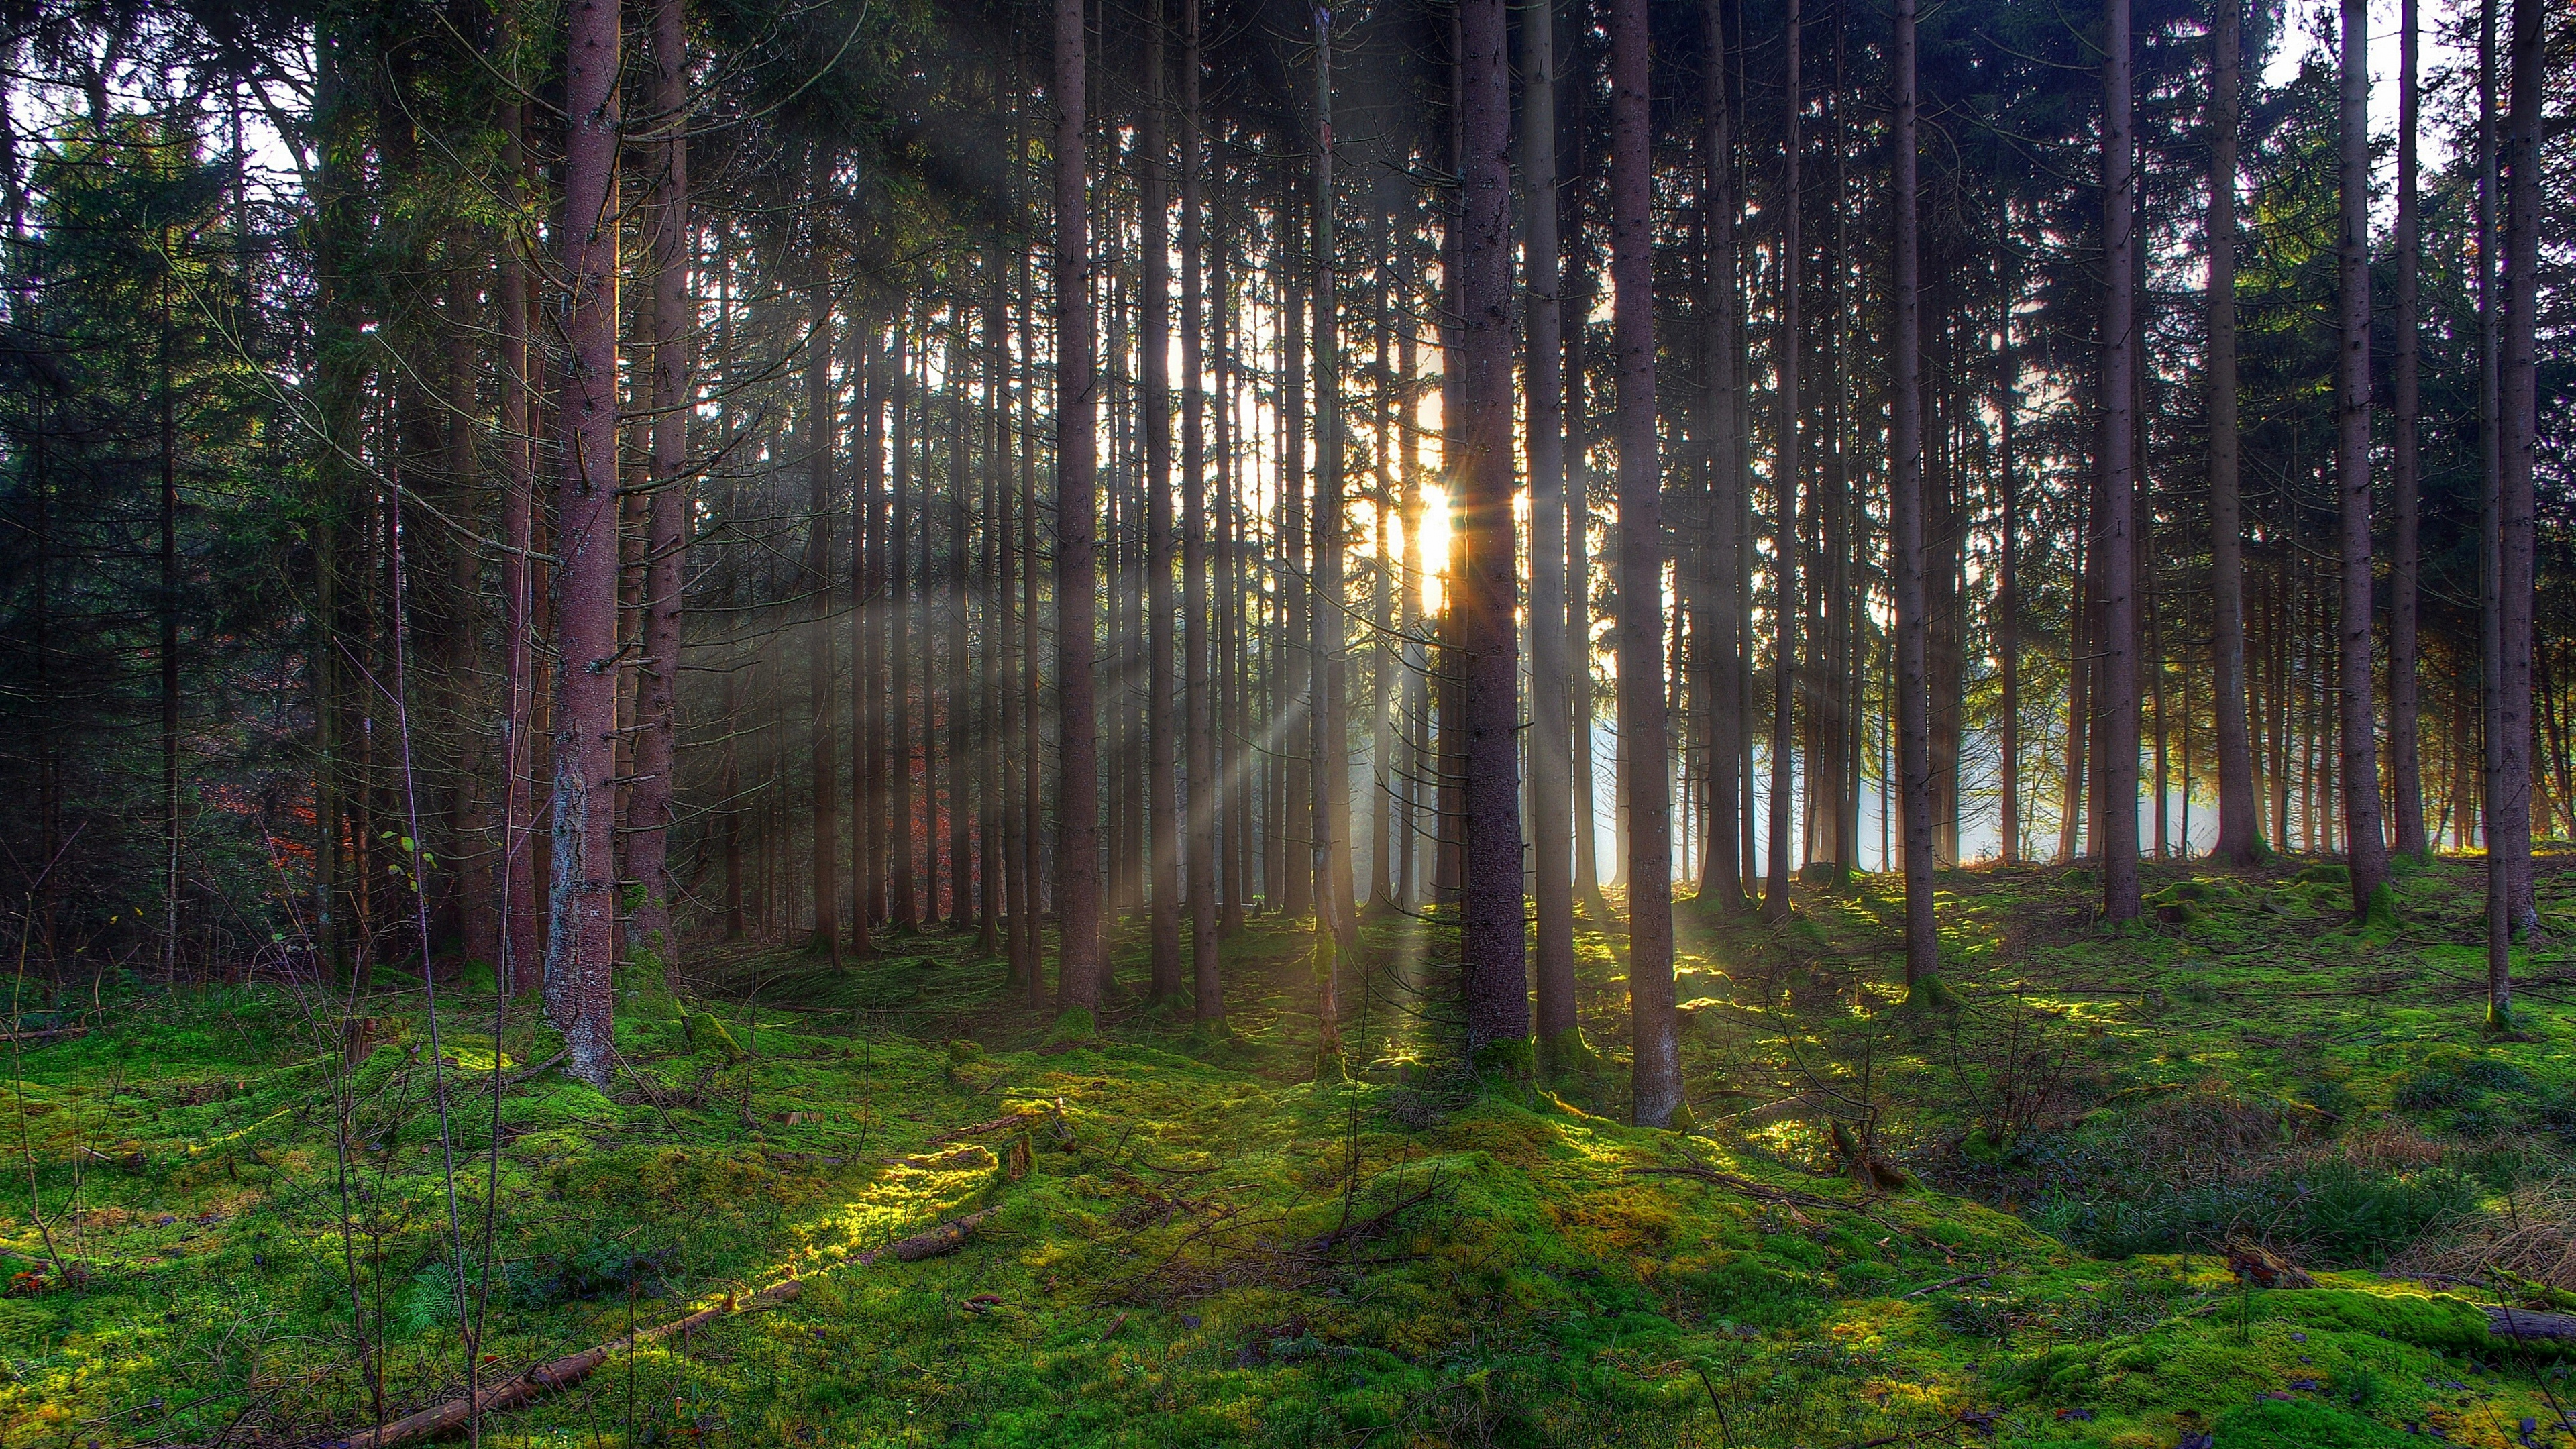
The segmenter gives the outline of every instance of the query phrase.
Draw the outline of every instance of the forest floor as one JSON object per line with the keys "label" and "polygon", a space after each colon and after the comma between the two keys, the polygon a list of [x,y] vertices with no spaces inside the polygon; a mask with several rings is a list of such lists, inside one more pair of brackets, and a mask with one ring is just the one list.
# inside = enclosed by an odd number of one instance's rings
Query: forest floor
{"label": "forest floor", "polygon": [[[325,1443],[464,1392],[456,1244],[480,1338],[483,1384],[713,1304],[743,1310],[632,1350],[482,1425],[492,1445],[1480,1444],[2338,1446],[2426,1436],[2477,1446],[2571,1445],[2576,1392],[2551,1348],[2490,1332],[2491,1310],[2576,1308],[2576,947],[2526,959],[2517,1033],[2483,1030],[2480,861],[2448,858],[2402,875],[2395,929],[2349,926],[2336,867],[2288,857],[2254,873],[2151,864],[2157,920],[2117,933],[2092,924],[2086,873],[2035,867],[1942,875],[1946,1003],[1903,1002],[1892,879],[1806,887],[1791,923],[1713,927],[1681,904],[1690,1133],[1626,1128],[1623,931],[1585,923],[1583,1012],[1602,1067],[1535,1086],[1471,1081],[1450,1058],[1455,932],[1381,912],[1347,1007],[1348,1073],[1318,1074],[1307,931],[1257,917],[1225,943],[1230,1031],[1128,994],[1086,1034],[1059,1032],[963,934],[885,936],[875,958],[836,971],[812,952],[738,942],[697,948],[686,1001],[623,982],[616,1089],[605,1096],[543,1068],[557,1046],[524,1003],[498,1029],[491,996],[444,982],[434,1020],[418,981],[323,1001],[278,982],[170,994],[101,980],[23,1008],[0,1130],[0,1446]],[[2558,942],[2576,940],[2576,857],[2542,856],[2542,909]],[[1117,954],[1125,990],[1143,991],[1143,928],[1133,923]],[[956,1238],[876,1252],[985,1210]]]}

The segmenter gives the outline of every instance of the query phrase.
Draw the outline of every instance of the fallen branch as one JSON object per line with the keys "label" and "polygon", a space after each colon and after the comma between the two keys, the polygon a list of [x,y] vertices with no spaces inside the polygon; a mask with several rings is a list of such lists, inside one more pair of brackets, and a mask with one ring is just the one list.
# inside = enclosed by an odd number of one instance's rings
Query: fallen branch
{"label": "fallen branch", "polygon": [[567,1058],[568,1051],[560,1050],[543,1061],[503,1076],[501,1084],[504,1088],[512,1087],[543,1074]]}
{"label": "fallen branch", "polygon": [[12,1043],[28,1043],[61,1038],[74,1038],[87,1034],[91,1029],[86,1026],[67,1026],[54,1028],[10,1033],[0,1033],[0,1039]]}
{"label": "fallen branch", "polygon": [[924,1147],[941,1145],[968,1137],[977,1136],[1018,1126],[1033,1126],[1048,1115],[1044,1110],[1027,1112],[1016,1111],[989,1121],[949,1130],[930,1138],[924,1143]]}
{"label": "fallen branch", "polygon": [[1934,1283],[1900,1295],[1899,1301],[1905,1301],[1948,1289],[1991,1279],[1995,1274],[1991,1271],[1960,1275]]}
{"label": "fallen branch", "polygon": [[[393,1449],[460,1429],[481,1416],[525,1404],[550,1391],[574,1385],[621,1353],[671,1337],[686,1335],[722,1317],[792,1302],[802,1294],[803,1280],[793,1277],[741,1299],[729,1293],[720,1302],[664,1324],[641,1329],[610,1342],[545,1363],[467,1398],[455,1399],[330,1443],[327,1449]],[[984,1209],[848,1260],[850,1266],[867,1267],[886,1255],[907,1262],[942,1255],[963,1245],[995,1209]]]}

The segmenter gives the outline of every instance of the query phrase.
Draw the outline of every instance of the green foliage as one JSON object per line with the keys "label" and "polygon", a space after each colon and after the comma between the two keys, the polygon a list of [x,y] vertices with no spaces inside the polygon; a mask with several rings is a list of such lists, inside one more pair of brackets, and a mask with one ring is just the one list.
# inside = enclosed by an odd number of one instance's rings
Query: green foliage
{"label": "green foliage", "polygon": [[2412,1174],[2374,1172],[2341,1160],[2330,1160],[2311,1169],[2280,1168],[2240,1178],[2119,1191],[2057,1194],[2035,1208],[2033,1220],[2050,1233],[2100,1256],[2119,1258],[2146,1253],[2211,1250],[2236,1236],[2295,1243],[2325,1262],[2376,1263],[2435,1224],[2473,1209],[2478,1198],[2477,1184],[2459,1172],[2439,1167]]}

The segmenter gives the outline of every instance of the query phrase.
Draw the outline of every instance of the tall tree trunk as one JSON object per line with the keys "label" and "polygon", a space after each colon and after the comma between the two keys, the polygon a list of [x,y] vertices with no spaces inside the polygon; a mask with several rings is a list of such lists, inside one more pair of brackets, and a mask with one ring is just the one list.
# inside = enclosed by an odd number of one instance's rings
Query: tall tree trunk
{"label": "tall tree trunk", "polygon": [[979,889],[977,952],[985,957],[1002,954],[1011,871],[1006,862],[1006,734],[1002,728],[1002,660],[1008,649],[1010,579],[1002,561],[1007,548],[1010,444],[1005,386],[1008,342],[1004,320],[1002,243],[998,232],[989,238],[982,259],[984,270],[982,394],[985,453],[983,462],[980,605],[982,650],[974,721],[978,814],[976,831]]}
{"label": "tall tree trunk", "polygon": [[[915,510],[911,487],[916,465],[911,447],[912,415],[908,405],[913,391],[908,356],[909,308],[897,309],[889,369],[893,476],[887,574],[886,651],[891,661],[889,765],[893,779],[891,864],[894,884],[893,922],[907,932],[921,926],[924,906],[916,896],[915,824],[912,735],[914,636],[919,600],[910,546]],[[935,918],[935,892],[926,907]]]}
{"label": "tall tree trunk", "polygon": [[[506,220],[499,246],[499,453],[502,475],[502,584],[504,599],[506,701],[503,724],[503,824],[499,886],[503,923],[498,975],[504,991],[513,996],[538,988],[542,964],[536,895],[534,773],[538,765],[533,742],[536,608],[534,548],[534,465],[527,237],[519,217]],[[504,106],[504,171],[510,200],[522,201],[527,168],[524,103]]]}
{"label": "tall tree trunk", "polygon": [[944,592],[949,604],[946,718],[950,902],[950,928],[963,930],[975,912],[970,843],[973,687],[974,677],[969,647],[971,474],[968,445],[969,376],[963,294],[950,305],[950,340],[944,378],[949,393],[950,417],[948,576]]}
{"label": "tall tree trunk", "polygon": [[2098,527],[2101,634],[2097,642],[2103,713],[2099,850],[2104,862],[2105,918],[2115,922],[2134,919],[2140,911],[2136,805],[2139,787],[2136,562],[2133,534],[2136,480],[2132,331],[2137,324],[2135,269],[2135,184],[2130,0],[2106,0],[2104,18],[2103,228],[2106,278],[2101,367],[2103,517]]}
{"label": "tall tree trunk", "polygon": [[[811,844],[813,942],[837,969],[843,960],[837,913],[841,881],[838,816],[837,670],[830,627],[834,522],[840,516],[833,497],[835,393],[831,375],[833,330],[832,291],[818,264],[808,297],[810,329],[804,361],[808,525],[801,583],[805,593],[813,836]],[[830,153],[817,146],[813,165],[814,197],[819,202],[830,182]]]}
{"label": "tall tree trunk", "polygon": [[1628,773],[1628,974],[1634,1048],[1631,1103],[1636,1124],[1664,1128],[1685,1110],[1674,996],[1671,880],[1672,838],[1663,652],[1661,471],[1656,430],[1649,30],[1647,0],[1615,0],[1610,14],[1612,138],[1611,174],[1613,329],[1619,372],[1619,723],[1632,765]]}
{"label": "tall tree trunk", "polygon": [[1582,37],[1589,34],[1589,0],[1574,0],[1575,8],[1566,130],[1575,143],[1570,158],[1560,151],[1560,171],[1571,171],[1561,179],[1561,236],[1576,261],[1560,315],[1565,361],[1562,379],[1565,430],[1566,670],[1571,712],[1571,767],[1576,901],[1592,920],[1605,925],[1613,918],[1604,898],[1599,863],[1589,539],[1592,423],[1589,395],[1590,318],[1597,295],[1596,274],[1585,224],[1592,177],[1585,145],[1584,100],[1590,91],[1592,74]]}
{"label": "tall tree trunk", "polygon": [[1726,915],[1742,915],[1748,908],[1740,843],[1741,760],[1748,730],[1743,674],[1749,615],[1739,564],[1746,544],[1748,493],[1743,441],[1740,272],[1736,244],[1737,202],[1734,169],[1734,117],[1727,90],[1730,57],[1724,32],[1724,0],[1703,0],[1706,60],[1705,111],[1709,232],[1708,335],[1709,466],[1707,587],[1711,592],[1711,638],[1693,642],[1708,657],[1701,676],[1708,691],[1708,825],[1699,890]]}
{"label": "tall tree trunk", "polygon": [[613,1072],[611,973],[616,910],[615,733],[618,668],[618,374],[617,153],[619,138],[620,11],[615,5],[579,0],[567,11],[561,324],[567,363],[560,389],[563,459],[558,494],[557,654],[561,661],[555,717],[555,803],[551,919],[547,970],[554,1023],[566,1038],[572,1074],[604,1092]]}
{"label": "tall tree trunk", "polygon": [[[1996,462],[1999,484],[2000,561],[1994,625],[1999,666],[2000,860],[2008,866],[2022,863],[2023,784],[2022,779],[2020,627],[2021,619],[2019,481],[2016,471],[2015,426],[2018,412],[2020,363],[2012,325],[2023,285],[2018,266],[2012,268],[1996,330],[1999,341]],[[2008,236],[2009,211],[1998,205],[1998,236]]]}
{"label": "tall tree trunk", "polygon": [[2367,915],[2372,894],[2386,881],[2387,867],[2374,703],[2373,541],[2371,532],[2369,186],[2367,0],[2342,0],[2341,221],[2339,244],[2339,305],[2337,494],[2341,567],[2338,685],[2343,804],[2353,908],[2356,916]]}
{"label": "tall tree trunk", "polygon": [[1525,366],[1530,510],[1529,622],[1532,717],[1529,774],[1535,907],[1536,1032],[1544,1070],[1576,1065],[1581,1058],[1574,955],[1571,803],[1565,557],[1566,516],[1555,105],[1554,6],[1542,2],[1524,20],[1523,168],[1526,197],[1524,256],[1527,275]]}
{"label": "tall tree trunk", "polygon": [[1202,77],[1201,0],[1183,0],[1181,259],[1182,263],[1182,447],[1183,655],[1186,680],[1187,896],[1194,1019],[1212,1024],[1224,1017],[1217,934],[1219,805],[1223,794],[1215,761],[1215,733],[1219,725],[1209,652],[1208,527],[1205,493],[1204,303]]}
{"label": "tall tree trunk", "polygon": [[2497,392],[2498,488],[2497,575],[2499,592],[2498,769],[2488,834],[2490,854],[2501,854],[2509,873],[2508,923],[2536,943],[2540,925],[2535,907],[2531,840],[2536,442],[2537,438],[2536,320],[2545,78],[2539,0],[2513,0],[2509,48],[2511,109],[2503,156],[2506,223]]}
{"label": "tall tree trunk", "polygon": [[1310,261],[1297,257],[1300,228],[1293,164],[1283,164],[1280,225],[1282,335],[1280,365],[1281,476],[1273,562],[1282,614],[1279,656],[1270,669],[1279,811],[1272,819],[1282,887],[1277,897],[1291,918],[1302,917],[1314,908],[1318,866],[1313,852],[1324,824],[1312,817],[1319,764],[1314,737],[1319,703],[1317,660],[1312,648],[1313,562],[1307,557],[1309,506],[1307,499],[1308,345]]}
{"label": "tall tree trunk", "polygon": [[1921,312],[1915,0],[1895,0],[1893,56],[1895,98],[1892,204],[1894,208],[1894,376],[1890,534],[1897,637],[1896,690],[1905,905],[1905,983],[1914,990],[1933,977],[1939,966],[1933,878],[1934,858],[1923,501],[1923,386],[1920,339]]}
{"label": "tall tree trunk", "polygon": [[[1047,902],[1046,852],[1042,839],[1042,750],[1044,739],[1040,693],[1041,627],[1036,448],[1033,442],[1020,449],[1018,479],[1021,577],[1020,639],[1016,657],[1020,668],[1020,734],[1014,742],[1021,763],[1018,876],[1025,884],[1023,917],[1014,921],[1014,934],[1025,962],[1027,1000],[1032,1007],[1044,1005],[1046,993],[1038,920]],[[1037,324],[1030,252],[1023,249],[1016,258],[1017,289],[1023,300],[1021,358],[1035,359]],[[1026,363],[1018,394],[1021,438],[1035,439],[1034,361]]]}
{"label": "tall tree trunk", "polygon": [[1169,145],[1166,122],[1166,58],[1164,0],[1150,0],[1146,13],[1145,100],[1137,125],[1142,164],[1140,389],[1146,494],[1145,587],[1147,670],[1147,751],[1144,801],[1151,874],[1149,1000],[1174,1000],[1183,988],[1180,931],[1181,887],[1180,821],[1173,800],[1178,747],[1174,670],[1172,448],[1169,378],[1170,301],[1169,264]]}
{"label": "tall tree trunk", "polygon": [[1344,675],[1347,649],[1343,509],[1347,461],[1342,410],[1336,262],[1331,10],[1317,8],[1317,147],[1311,219],[1314,279],[1315,461],[1310,576],[1314,593],[1309,608],[1312,697],[1312,819],[1320,1030],[1326,1045],[1338,1051],[1342,959],[1357,953],[1350,824],[1348,727]]}
{"label": "tall tree trunk", "polygon": [[2495,84],[2495,25],[2498,0],[2484,0],[2480,7],[2477,236],[2475,246],[2481,331],[2480,361],[2481,479],[2480,560],[2481,611],[2480,812],[2487,851],[2487,940],[2490,1028],[2503,1029],[2512,1023],[2510,959],[2512,875],[2509,849],[2499,828],[2504,740],[2500,719],[2503,661],[2503,603],[2501,591],[2501,379],[2503,334],[2495,259],[2500,185]]}
{"label": "tall tree trunk", "polygon": [[852,488],[849,644],[853,685],[849,712],[853,862],[852,949],[863,957],[873,952],[872,932],[885,917],[884,865],[888,840],[885,825],[884,717],[886,713],[882,644],[883,587],[882,544],[884,525],[878,501],[884,479],[882,419],[885,369],[879,343],[881,329],[873,319],[854,319],[850,329],[853,415],[851,427],[858,464]]}
{"label": "tall tree trunk", "polygon": [[698,319],[688,280],[692,254],[688,170],[685,0],[655,0],[653,42],[653,103],[663,138],[658,146],[660,167],[651,220],[651,259],[654,275],[651,470],[655,487],[648,519],[642,629],[633,819],[628,825],[629,866],[641,892],[630,930],[630,948],[660,963],[665,989],[678,993],[679,942],[671,920],[667,841],[674,814],[681,617],[690,498],[686,482],[692,362],[690,347]]}
{"label": "tall tree trunk", "polygon": [[2208,348],[2206,366],[2214,692],[2213,711],[2219,766],[2219,828],[2212,854],[2225,866],[2251,866],[2262,854],[2252,756],[2247,725],[2235,316],[2236,203],[2242,0],[2212,0],[2209,205],[2206,227]]}
{"label": "tall tree trunk", "polygon": [[1803,268],[1801,157],[1801,116],[1805,99],[1801,75],[1801,14],[1799,0],[1788,0],[1785,22],[1784,145],[1779,335],[1774,360],[1778,391],[1774,478],[1775,647],[1766,869],[1763,917],[1774,922],[1787,919],[1791,911],[1791,824],[1795,788],[1794,713],[1798,640],[1798,555],[1797,496],[1801,471],[1800,356],[1803,340],[1800,302]]}
{"label": "tall tree trunk", "polygon": [[2418,861],[2430,859],[2422,786],[2419,667],[2420,512],[2419,507],[2420,329],[2418,162],[2418,24],[2416,0],[2401,0],[2396,212],[2393,241],[2395,262],[2392,470],[2392,569],[2390,579],[2388,678],[2389,703],[2388,748],[2396,851]]}
{"label": "tall tree trunk", "polygon": [[1095,585],[1095,378],[1091,324],[1093,301],[1087,201],[1085,0],[1054,0],[1055,92],[1059,111],[1053,151],[1055,160],[1056,494],[1056,596],[1060,777],[1056,871],[1060,1010],[1089,1012],[1098,1004],[1101,975],[1097,724],[1093,684],[1093,596]]}
{"label": "tall tree trunk", "polygon": [[1527,1041],[1530,1025],[1519,811],[1517,648],[1513,619],[1515,599],[1513,397],[1510,267],[1509,73],[1503,0],[1463,0],[1459,8],[1462,213],[1460,220],[1461,416],[1450,426],[1463,448],[1452,556],[1452,613],[1461,686],[1464,912],[1461,938],[1470,1052]]}

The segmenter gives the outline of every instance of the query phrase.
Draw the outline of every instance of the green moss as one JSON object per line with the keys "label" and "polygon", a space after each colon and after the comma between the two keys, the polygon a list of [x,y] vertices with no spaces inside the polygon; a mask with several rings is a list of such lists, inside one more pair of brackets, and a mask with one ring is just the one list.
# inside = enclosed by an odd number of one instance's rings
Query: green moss
{"label": "green moss", "polygon": [[1473,1067],[1479,1077],[1510,1083],[1525,1083],[1533,1079],[1535,1062],[1533,1042],[1525,1037],[1488,1042],[1476,1051]]}
{"label": "green moss", "polygon": [[1569,1076],[1588,1076],[1600,1071],[1603,1064],[1600,1055],[1585,1038],[1579,1024],[1553,1036],[1540,1038],[1537,1043],[1537,1057],[1541,1073],[1546,1079],[1554,1080]]}
{"label": "green moss", "polygon": [[711,1014],[702,1012],[682,1012],[680,1024],[685,1042],[692,1051],[713,1054],[730,1063],[738,1063],[746,1059],[747,1053],[723,1022]]}
{"label": "green moss", "polygon": [[1093,1013],[1087,1008],[1071,1007],[1058,1012],[1046,1034],[1044,1043],[1051,1045],[1089,1044],[1099,1041],[1096,1021]]}
{"label": "green moss", "polygon": [[2348,866],[2334,862],[2319,862],[2304,867],[2293,876],[2294,881],[2306,884],[2350,885],[2351,878]]}
{"label": "green moss", "polygon": [[2218,1419],[2214,1441],[2231,1449],[2374,1449],[2405,1444],[2406,1438],[2395,1431],[2313,1399],[2271,1400],[2230,1411]]}
{"label": "green moss", "polygon": [[2398,909],[2395,891],[2389,882],[2384,881],[2374,887],[2368,898],[2364,919],[2365,924],[2374,930],[2394,931],[2398,924]]}
{"label": "green moss", "polygon": [[[1474,1064],[1456,1044],[1454,925],[1374,914],[1345,964],[1342,1028],[1360,1080],[1319,1083],[1311,926],[1255,916],[1224,943],[1229,1023],[1217,1030],[1122,1008],[1114,1043],[1087,1014],[1056,1020],[947,931],[845,970],[776,944],[691,942],[691,969],[740,1041],[755,1007],[761,1057],[728,1058],[677,1004],[621,1018],[615,1096],[545,1075],[506,1089],[496,1145],[482,1104],[454,1118],[465,1208],[479,1221],[487,1160],[498,1174],[489,1341],[518,1361],[556,1357],[798,1268],[803,1297],[621,1362],[644,1441],[1258,1444],[1367,1442],[1851,1444],[1939,1435],[1964,1411],[1997,1411],[1995,1443],[2154,1447],[2222,1426],[2217,1443],[2334,1444],[2357,1424],[2441,1424],[2456,1443],[2551,1411],[2532,1382],[2476,1370],[2504,1358],[2478,1303],[2359,1270],[2432,1235],[2496,1231],[2507,1185],[2570,1167],[2576,1064],[2549,1043],[2564,1008],[2533,996],[2520,1035],[2482,1039],[2475,1014],[2477,862],[2445,858],[2403,881],[2405,962],[2300,905],[2282,916],[2176,864],[2144,863],[2149,899],[2201,911],[2188,940],[2085,929],[2098,886],[2034,868],[1942,872],[1944,1013],[1894,1009],[1894,897],[1802,895],[1804,933],[1680,913],[1677,967],[1702,1001],[1682,1044],[1690,1135],[1629,1128],[1619,928],[1577,934],[1579,1034]],[[355,1004],[404,1033],[354,1068],[362,1194],[337,1192],[331,1057],[283,993],[256,988],[109,1003],[106,1031],[25,1051],[24,1117],[49,1218],[108,1270],[82,1288],[0,1298],[0,1444],[53,1443],[165,1393],[180,1363],[195,1386],[151,1433],[203,1442],[290,1383],[298,1421],[340,1431],[369,1421],[335,1225],[344,1201],[372,1257],[360,1286],[398,1409],[417,1407],[458,1367],[432,1077],[408,1048],[427,1034],[417,991]],[[1878,1194],[1834,1176],[1828,1126],[1777,1106],[1821,1085],[1875,1114],[1879,1152],[1916,1185]],[[2209,1250],[2231,1233],[2265,1236],[2324,1286],[2243,1293]],[[543,1397],[486,1424],[496,1445],[540,1445],[590,1432],[579,1394]],[[999,1213],[957,1254],[859,1267],[853,1257],[985,1205]],[[1559,1070],[1579,1049],[1600,1057],[1549,1094],[1468,1090],[1468,1067]],[[489,1003],[442,990],[443,1043],[488,1054]],[[530,1009],[512,1010],[503,1059],[543,1061],[558,1045]],[[42,1271],[22,1200],[0,1227],[0,1267]],[[1144,935],[1126,922],[1111,944],[1120,972],[1141,982]],[[2542,873],[2543,911],[2566,911],[2576,884]]]}

